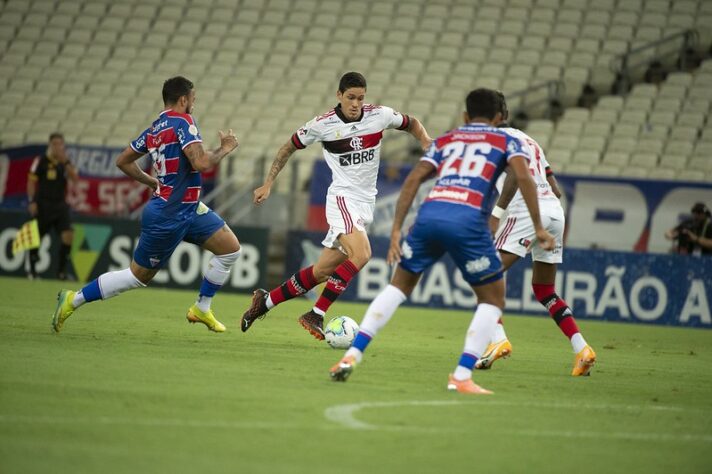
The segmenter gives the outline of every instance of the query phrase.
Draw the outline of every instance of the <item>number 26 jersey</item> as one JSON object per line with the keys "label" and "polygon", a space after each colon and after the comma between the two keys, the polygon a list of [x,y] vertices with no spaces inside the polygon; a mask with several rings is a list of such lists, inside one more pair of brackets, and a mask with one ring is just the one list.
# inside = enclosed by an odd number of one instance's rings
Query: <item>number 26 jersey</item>
{"label": "number 26 jersey", "polygon": [[421,160],[429,162],[436,167],[437,181],[423,203],[418,214],[418,218],[445,218],[449,220],[461,218],[466,222],[473,220],[487,222],[496,196],[495,187],[497,179],[506,167],[511,157],[520,156],[529,161],[529,155],[518,139],[503,129],[480,123],[470,123],[451,131],[436,139]]}

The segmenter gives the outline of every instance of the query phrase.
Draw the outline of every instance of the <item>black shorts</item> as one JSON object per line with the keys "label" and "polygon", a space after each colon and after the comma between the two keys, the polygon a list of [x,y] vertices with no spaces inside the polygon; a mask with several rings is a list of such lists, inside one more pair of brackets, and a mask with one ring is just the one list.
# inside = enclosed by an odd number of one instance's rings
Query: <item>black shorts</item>
{"label": "black shorts", "polygon": [[67,230],[71,230],[70,210],[68,205],[65,203],[46,203],[38,202],[38,213],[37,217],[38,221],[38,226],[40,235],[44,235],[54,228],[58,233]]}

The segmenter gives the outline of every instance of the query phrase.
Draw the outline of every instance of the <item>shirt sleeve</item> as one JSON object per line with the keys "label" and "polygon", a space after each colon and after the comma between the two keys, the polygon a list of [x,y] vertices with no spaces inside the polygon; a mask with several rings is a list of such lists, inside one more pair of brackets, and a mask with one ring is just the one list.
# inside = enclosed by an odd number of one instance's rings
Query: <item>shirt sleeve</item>
{"label": "shirt sleeve", "polygon": [[520,156],[524,158],[529,162],[531,158],[527,149],[520,141],[520,140],[510,135],[507,135],[507,148],[506,152],[507,158],[507,162],[511,161],[511,157]]}
{"label": "shirt sleeve", "polygon": [[542,149],[540,152],[540,159],[544,168],[546,176],[547,177],[553,175],[554,173],[547,159],[546,158],[545,154]]}
{"label": "shirt sleeve", "polygon": [[383,110],[384,120],[384,129],[390,129],[405,130],[409,125],[411,120],[409,116],[401,113],[389,107],[385,106],[380,106]]}
{"label": "shirt sleeve", "polygon": [[181,149],[185,149],[189,145],[193,143],[202,143],[202,138],[198,129],[197,122],[189,115],[190,121],[182,119],[177,121],[176,132]]}
{"label": "shirt sleeve", "polygon": [[296,131],[291,138],[293,145],[298,149],[303,149],[312,144],[321,141],[319,126],[316,118],[314,118]]}
{"label": "shirt sleeve", "polygon": [[146,136],[150,129],[146,129],[134,140],[130,142],[130,146],[136,153],[144,154],[148,153],[146,141]]}
{"label": "shirt sleeve", "polygon": [[436,141],[434,140],[420,161],[425,161],[431,163],[436,169],[439,167],[442,160],[442,153],[437,149],[436,145]]}

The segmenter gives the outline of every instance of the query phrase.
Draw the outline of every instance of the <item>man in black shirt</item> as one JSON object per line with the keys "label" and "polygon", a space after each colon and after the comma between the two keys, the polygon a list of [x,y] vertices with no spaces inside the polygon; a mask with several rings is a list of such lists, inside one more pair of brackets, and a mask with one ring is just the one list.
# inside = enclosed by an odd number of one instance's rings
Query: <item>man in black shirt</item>
{"label": "man in black shirt", "polygon": [[[50,135],[48,149],[44,155],[36,157],[32,164],[28,177],[27,187],[29,202],[28,210],[32,216],[37,218],[40,236],[54,228],[61,238],[58,267],[58,279],[67,279],[66,266],[70,251],[73,237],[70,219],[70,210],[65,198],[66,192],[67,180],[75,181],[78,177],[77,171],[68,159],[63,135],[55,132]],[[39,259],[38,249],[32,249],[30,253],[30,272],[29,277],[33,279],[37,277],[36,264]]]}
{"label": "man in black shirt", "polygon": [[679,254],[698,255],[712,255],[712,215],[704,203],[699,202],[695,204],[691,210],[692,217],[666,232],[666,237],[676,243],[675,249]]}

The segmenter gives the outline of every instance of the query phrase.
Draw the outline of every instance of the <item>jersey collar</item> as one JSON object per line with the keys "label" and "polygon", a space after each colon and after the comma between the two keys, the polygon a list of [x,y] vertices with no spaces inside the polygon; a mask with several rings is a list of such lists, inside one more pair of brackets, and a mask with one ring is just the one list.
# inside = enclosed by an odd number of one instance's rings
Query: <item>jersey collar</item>
{"label": "jersey collar", "polygon": [[341,104],[337,104],[337,105],[334,109],[334,110],[336,114],[342,122],[346,123],[359,122],[362,120],[364,114],[363,109],[362,107],[361,111],[361,114],[358,119],[352,120],[347,118],[343,113],[341,108]]}

